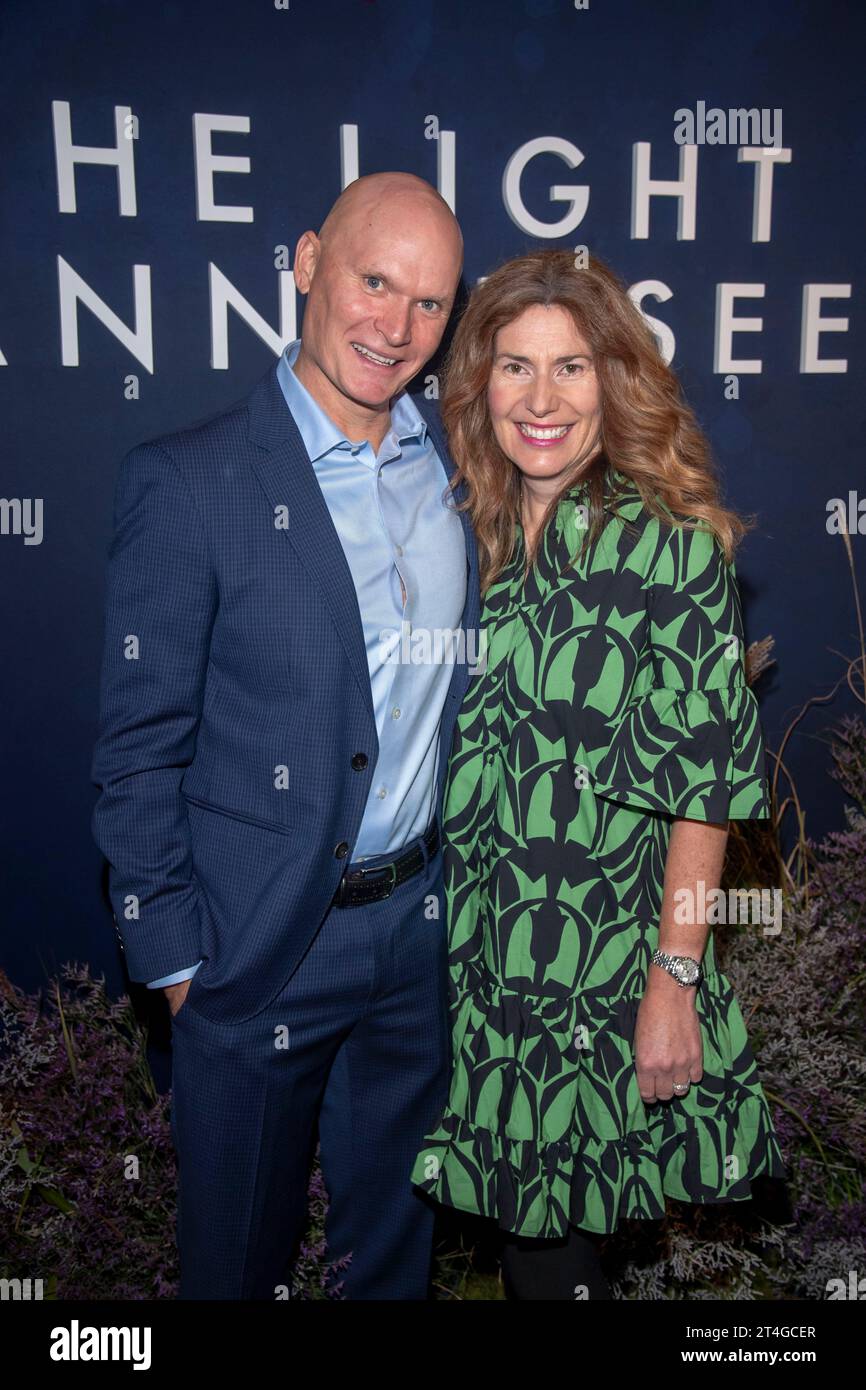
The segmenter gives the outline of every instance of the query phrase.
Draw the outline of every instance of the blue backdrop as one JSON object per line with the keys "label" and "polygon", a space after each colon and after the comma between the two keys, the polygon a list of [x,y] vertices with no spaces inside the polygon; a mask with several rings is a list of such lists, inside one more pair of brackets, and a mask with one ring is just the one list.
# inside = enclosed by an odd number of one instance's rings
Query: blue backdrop
{"label": "blue backdrop", "polygon": [[[593,0],[585,10],[566,0],[187,0],[182,3],[73,3],[43,8],[5,0],[2,13],[3,208],[0,229],[0,386],[3,413],[2,568],[4,968],[29,988],[64,959],[90,960],[119,989],[123,978],[89,824],[95,793],[89,782],[101,651],[104,572],[117,464],[131,445],[209,414],[246,394],[301,319],[287,268],[298,235],[319,225],[345,180],[357,173],[403,168],[442,184],[465,230],[467,284],[531,244],[584,245],[614,264],[668,334],[663,338],[718,456],[729,501],[760,519],[737,559],[749,640],[773,635],[777,667],[759,688],[764,729],[771,748],[800,704],[833,688],[856,649],[856,618],[843,542],[826,528],[829,499],[864,501],[862,257],[864,210],[863,9],[858,5],[733,0],[723,7],[693,0]],[[786,754],[815,835],[842,821],[842,801],[827,773],[826,727],[855,703],[845,690],[809,713]],[[684,150],[675,140],[675,112],[706,108],[764,108],[782,115],[781,152],[755,163],[737,157],[743,139]],[[685,180],[681,198],[648,192],[646,180]],[[862,577],[866,540],[851,540]],[[107,150],[111,163],[95,163],[87,148]]]}

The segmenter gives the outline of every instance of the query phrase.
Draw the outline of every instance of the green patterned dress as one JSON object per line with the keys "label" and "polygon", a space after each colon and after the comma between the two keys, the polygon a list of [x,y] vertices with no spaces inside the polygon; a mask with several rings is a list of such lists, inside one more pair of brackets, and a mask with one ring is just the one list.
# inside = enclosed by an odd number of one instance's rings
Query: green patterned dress
{"label": "green patterned dress", "polygon": [[485,596],[486,668],[473,676],[454,733],[443,811],[445,888],[448,917],[453,1074],[448,1104],[417,1155],[410,1181],[446,1205],[495,1218],[501,1228],[531,1237],[565,1235],[569,1223],[596,1233],[612,1232],[622,1218],[661,1218],[665,1196],[699,1204],[747,1199],[755,1175],[787,1176],[742,1016],[728,978],[717,969],[711,931],[703,958],[705,980],[695,998],[703,1045],[703,1078],[682,1097],[645,1106],[638,1090],[632,1047],[637,1013],[658,934],[667,847],[673,817],[717,821],[768,817],[768,792],[756,698],[745,682],[743,627],[734,570],[709,532],[674,528],[651,517],[628,479],[607,470],[606,511],[617,490],[617,511],[575,569],[566,568],[583,538],[582,487],[570,490],[538,543],[537,562],[523,584],[524,541],[518,525],[515,555]]}

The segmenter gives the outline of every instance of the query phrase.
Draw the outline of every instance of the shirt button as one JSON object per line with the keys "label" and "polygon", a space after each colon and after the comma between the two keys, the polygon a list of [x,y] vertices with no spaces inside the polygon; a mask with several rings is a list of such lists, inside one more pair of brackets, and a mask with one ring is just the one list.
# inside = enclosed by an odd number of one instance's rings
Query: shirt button
{"label": "shirt button", "polygon": [[395,707],[392,711],[392,718],[396,719],[401,716],[401,711],[399,707]]}
{"label": "shirt button", "polygon": [[396,544],[395,549],[395,553],[400,556],[402,556],[404,552],[402,546]]}
{"label": "shirt button", "polygon": [[341,859],[345,858],[348,853],[349,848],[348,843],[344,841],[339,843],[334,850],[334,857]]}
{"label": "shirt button", "polygon": [[387,794],[385,787],[380,787],[377,791],[377,797],[382,800]]}

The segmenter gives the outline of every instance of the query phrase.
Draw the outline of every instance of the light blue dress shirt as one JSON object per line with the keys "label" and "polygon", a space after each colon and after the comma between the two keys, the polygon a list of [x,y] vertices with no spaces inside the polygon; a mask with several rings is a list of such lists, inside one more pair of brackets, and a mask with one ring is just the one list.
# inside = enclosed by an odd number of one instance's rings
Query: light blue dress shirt
{"label": "light blue dress shirt", "polygon": [[[440,723],[453,669],[449,634],[458,634],[466,596],[467,566],[461,519],[443,499],[448,476],[427,432],[426,423],[405,391],[393,401],[389,428],[376,454],[368,441],[350,441],[333,423],[291,370],[300,348],[300,339],[286,346],[277,366],[278,381],[301,435],[347,559],[356,591],[363,629],[379,748],[368,797],[351,860],[396,852],[429,827],[435,805]],[[176,983],[194,974],[199,964],[149,983],[150,989]],[[401,580],[407,594],[404,607]]]}

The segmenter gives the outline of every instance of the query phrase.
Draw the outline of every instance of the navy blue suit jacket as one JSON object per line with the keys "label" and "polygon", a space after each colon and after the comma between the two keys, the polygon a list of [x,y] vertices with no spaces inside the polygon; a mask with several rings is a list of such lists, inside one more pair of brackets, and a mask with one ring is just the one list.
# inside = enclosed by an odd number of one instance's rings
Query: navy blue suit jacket
{"label": "navy blue suit jacket", "polygon": [[[115,534],[109,554],[99,727],[91,774],[100,791],[92,821],[94,837],[107,859],[115,924],[132,980],[153,980],[204,959],[191,982],[188,1001],[213,1022],[238,1022],[256,1013],[278,992],[298,962],[326,912],[357,835],[376,764],[378,744],[362,626],[354,584],[336,529],[272,367],[244,401],[204,423],[134,448],[121,464],[115,499]],[[466,659],[455,661],[441,726],[436,805],[440,829],[444,782],[455,717],[470,678]],[[477,635],[480,615],[477,552],[469,520],[463,511],[468,581],[462,628]],[[454,470],[435,404],[414,396],[444,466],[443,491]]]}

